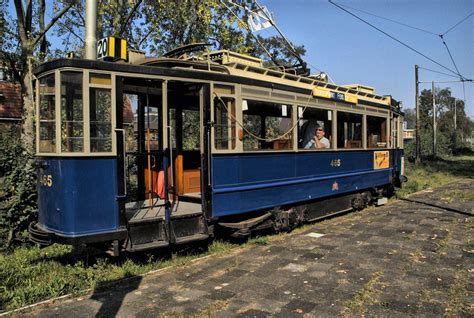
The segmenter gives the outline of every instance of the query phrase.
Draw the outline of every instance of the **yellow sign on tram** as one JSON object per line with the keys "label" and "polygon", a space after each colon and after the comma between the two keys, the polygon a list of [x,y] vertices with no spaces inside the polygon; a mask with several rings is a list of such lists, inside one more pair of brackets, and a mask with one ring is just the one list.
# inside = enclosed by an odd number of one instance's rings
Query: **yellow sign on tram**
{"label": "yellow sign on tram", "polygon": [[389,151],[375,151],[374,154],[374,169],[382,169],[389,168]]}

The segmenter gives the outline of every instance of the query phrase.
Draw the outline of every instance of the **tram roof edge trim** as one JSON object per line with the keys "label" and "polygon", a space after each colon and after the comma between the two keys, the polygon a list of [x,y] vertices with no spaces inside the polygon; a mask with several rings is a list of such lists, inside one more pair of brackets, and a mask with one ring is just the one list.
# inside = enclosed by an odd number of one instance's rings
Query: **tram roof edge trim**
{"label": "tram roof edge trim", "polygon": [[[303,94],[313,94],[313,89],[317,88],[321,91],[325,91],[343,93],[345,98],[335,100],[354,104],[356,98],[358,103],[392,110],[398,114],[402,111],[396,107],[396,103],[390,95],[384,96],[374,95],[356,91],[342,86],[322,82],[315,80],[308,81],[308,78],[294,76],[298,78],[297,81],[287,77],[283,78],[261,75],[256,77],[251,71],[247,74],[242,69],[234,73],[232,67],[211,62],[212,69],[196,68],[197,65],[204,65],[208,64],[195,61],[186,61],[174,59],[148,59],[148,63],[138,65],[136,64],[107,62],[106,61],[71,59],[59,59],[47,62],[37,67],[34,71],[35,76],[39,76],[43,73],[56,69],[67,67],[101,70],[113,72],[138,73],[153,75],[174,77],[191,78],[208,81],[220,81],[267,87],[295,92]],[[328,98],[327,92],[323,95],[318,97],[334,100],[336,98]]]}

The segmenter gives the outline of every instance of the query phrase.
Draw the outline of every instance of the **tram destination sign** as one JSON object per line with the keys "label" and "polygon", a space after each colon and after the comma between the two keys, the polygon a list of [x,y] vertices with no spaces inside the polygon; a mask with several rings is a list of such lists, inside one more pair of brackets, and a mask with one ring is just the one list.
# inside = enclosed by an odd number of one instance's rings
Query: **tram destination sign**
{"label": "tram destination sign", "polygon": [[114,37],[109,36],[101,39],[97,42],[97,59],[109,61],[127,60],[127,45],[126,40]]}

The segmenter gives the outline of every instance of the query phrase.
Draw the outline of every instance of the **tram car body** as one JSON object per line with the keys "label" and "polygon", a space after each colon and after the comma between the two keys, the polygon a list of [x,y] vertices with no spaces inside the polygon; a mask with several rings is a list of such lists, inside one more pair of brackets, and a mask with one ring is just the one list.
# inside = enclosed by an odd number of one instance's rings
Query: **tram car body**
{"label": "tram car body", "polygon": [[[131,52],[127,63],[74,59],[60,59],[43,64],[36,69],[37,115],[37,150],[39,219],[30,225],[31,241],[46,245],[56,242],[71,244],[108,244],[116,255],[120,250],[137,251],[211,238],[219,228],[237,236],[247,236],[251,230],[271,227],[277,230],[285,230],[304,222],[350,208],[361,208],[401,186],[403,179],[403,148],[402,129],[403,115],[397,102],[389,96],[376,95],[372,88],[360,85],[335,86],[317,77],[306,77],[263,67],[262,60],[228,51],[217,51],[192,59],[171,57],[151,58]],[[330,148],[304,149],[315,133],[316,126],[323,130]]]}

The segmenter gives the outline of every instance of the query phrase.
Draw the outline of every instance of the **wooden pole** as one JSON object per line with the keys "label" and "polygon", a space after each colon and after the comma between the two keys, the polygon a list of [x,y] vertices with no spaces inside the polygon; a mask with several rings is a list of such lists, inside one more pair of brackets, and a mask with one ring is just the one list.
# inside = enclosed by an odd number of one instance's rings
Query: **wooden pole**
{"label": "wooden pole", "polygon": [[415,133],[416,137],[415,143],[416,141],[415,154],[415,163],[418,164],[421,162],[421,142],[420,125],[420,121],[419,100],[419,90],[418,69],[419,69],[418,65],[415,65],[415,84],[416,94],[415,98],[416,118],[416,129]]}
{"label": "wooden pole", "polygon": [[435,92],[435,88],[434,81],[432,81],[432,91],[433,115],[433,157],[435,158],[437,154],[436,153],[436,130],[437,129],[436,124],[436,111]]}

